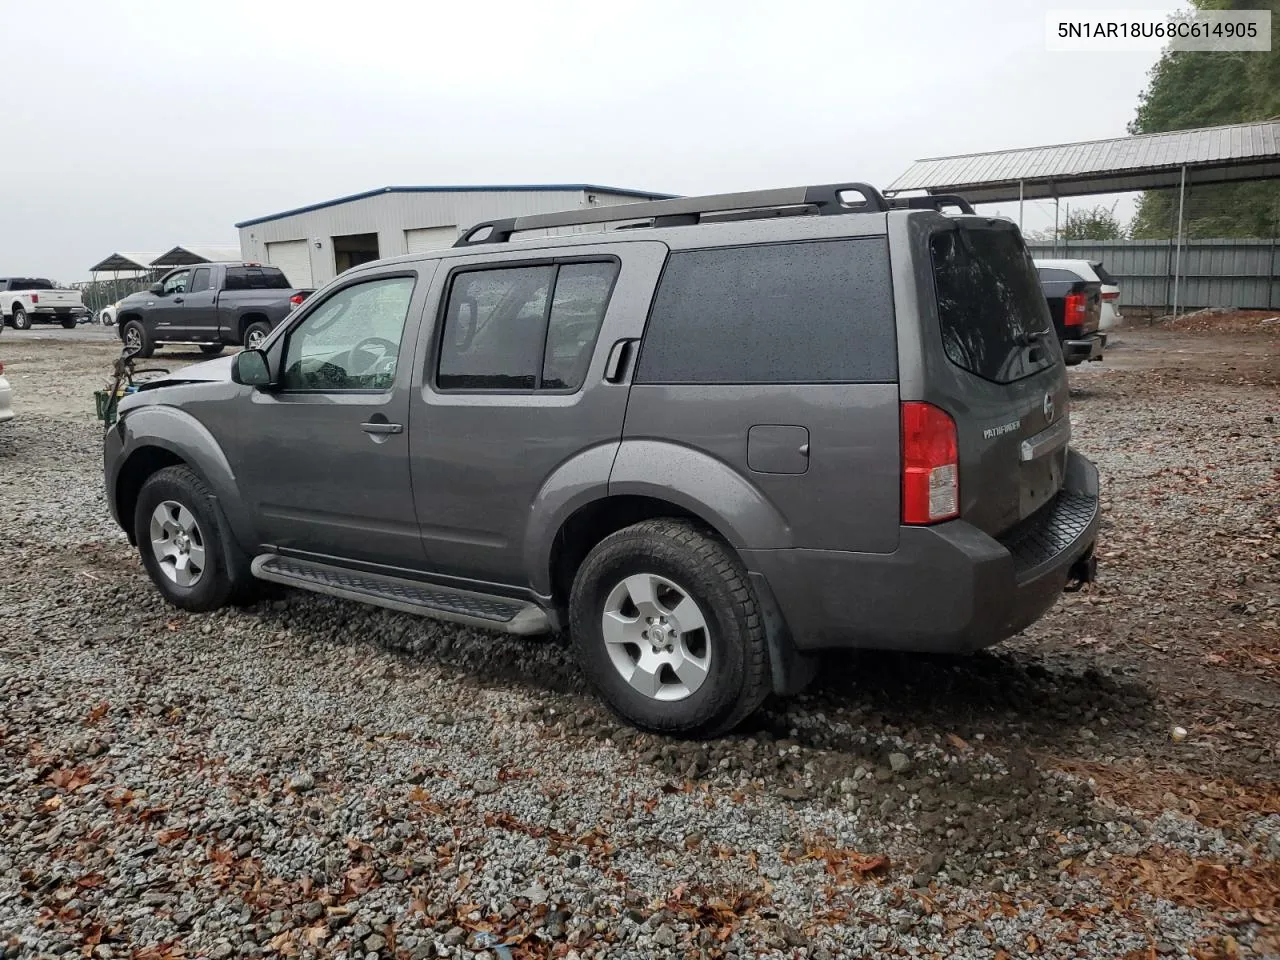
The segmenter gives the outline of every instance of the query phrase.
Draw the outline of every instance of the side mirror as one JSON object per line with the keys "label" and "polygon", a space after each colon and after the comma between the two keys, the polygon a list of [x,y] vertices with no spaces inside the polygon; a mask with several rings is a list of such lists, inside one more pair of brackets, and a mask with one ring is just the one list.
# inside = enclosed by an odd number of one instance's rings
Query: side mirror
{"label": "side mirror", "polygon": [[262,350],[250,350],[246,349],[234,357],[231,368],[231,376],[234,383],[257,387],[270,385],[271,379],[267,356]]}
{"label": "side mirror", "polygon": [[153,283],[149,288],[150,293],[159,296],[163,296],[164,294],[162,282]]}

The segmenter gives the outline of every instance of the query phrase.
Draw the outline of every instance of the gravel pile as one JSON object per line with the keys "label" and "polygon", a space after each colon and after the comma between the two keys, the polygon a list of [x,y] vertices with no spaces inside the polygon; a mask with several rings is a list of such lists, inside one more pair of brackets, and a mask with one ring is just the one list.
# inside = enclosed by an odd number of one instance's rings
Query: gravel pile
{"label": "gravel pile", "polygon": [[[85,408],[49,403],[0,429],[0,611],[0,956],[179,957],[760,957],[1267,956],[1280,949],[1280,804],[1279,485],[1274,353],[1240,371],[1197,365],[1154,340],[1160,359],[1151,369],[1124,369],[1124,359],[1073,375],[1077,444],[1098,462],[1108,486],[1102,584],[1071,597],[1019,640],[973,658],[833,655],[813,691],[767,707],[739,734],[706,744],[666,740],[623,727],[584,688],[563,641],[519,641],[302,593],[282,592],[250,608],[193,616],[163,605],[104,509],[97,428],[85,412],[109,348],[80,344],[81,368],[70,366]],[[20,402],[39,385],[5,355]]]}

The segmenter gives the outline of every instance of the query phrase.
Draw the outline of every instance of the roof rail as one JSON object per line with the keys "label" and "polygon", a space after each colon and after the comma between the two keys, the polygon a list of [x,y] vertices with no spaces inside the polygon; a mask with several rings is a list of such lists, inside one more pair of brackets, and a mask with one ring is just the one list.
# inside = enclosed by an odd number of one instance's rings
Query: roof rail
{"label": "roof rail", "polygon": [[941,213],[942,207],[957,206],[963,214],[972,215],[976,214],[973,207],[965,198],[954,194],[938,194],[908,197],[894,197],[887,201],[893,209],[930,209]]}
{"label": "roof rail", "polygon": [[[508,242],[515,232],[620,221],[651,220],[650,224],[633,225],[659,227],[697,224],[704,220],[756,219],[804,214],[831,215],[889,211],[890,204],[877,189],[865,183],[844,183],[628,203],[482,222],[468,229],[455,243],[455,247]],[[851,199],[849,194],[856,194],[859,199]]]}

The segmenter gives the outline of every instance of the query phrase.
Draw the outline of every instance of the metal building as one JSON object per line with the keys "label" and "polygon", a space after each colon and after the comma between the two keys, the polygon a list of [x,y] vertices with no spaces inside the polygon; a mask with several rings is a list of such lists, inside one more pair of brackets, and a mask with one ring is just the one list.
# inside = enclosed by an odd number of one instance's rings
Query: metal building
{"label": "metal building", "polygon": [[652,199],[668,199],[671,195],[583,184],[544,185],[432,186],[391,186],[238,223],[241,258],[271,263],[281,268],[294,287],[318,287],[350,267],[373,260],[452,246],[460,231],[484,220],[569,210],[587,206],[605,206]]}

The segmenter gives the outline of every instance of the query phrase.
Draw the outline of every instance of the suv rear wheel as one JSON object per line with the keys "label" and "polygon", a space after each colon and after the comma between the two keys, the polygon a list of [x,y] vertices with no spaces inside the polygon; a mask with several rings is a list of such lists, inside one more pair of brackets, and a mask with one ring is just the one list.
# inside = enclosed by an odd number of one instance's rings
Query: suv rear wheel
{"label": "suv rear wheel", "polygon": [[156,472],[144,482],[138,497],[134,517],[134,532],[144,567],[165,598],[178,607],[195,612],[211,611],[247,596],[253,584],[249,562],[232,537],[214,497],[202,479],[187,466],[171,466]]}
{"label": "suv rear wheel", "polygon": [[571,633],[583,670],[613,709],[635,725],[665,733],[706,736],[727,732],[757,708],[770,690],[764,625],[744,568],[727,546],[685,520],[659,519],[642,522],[608,536],[591,551],[575,577],[570,600]]}

